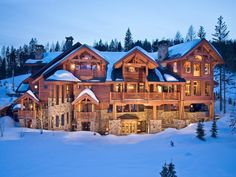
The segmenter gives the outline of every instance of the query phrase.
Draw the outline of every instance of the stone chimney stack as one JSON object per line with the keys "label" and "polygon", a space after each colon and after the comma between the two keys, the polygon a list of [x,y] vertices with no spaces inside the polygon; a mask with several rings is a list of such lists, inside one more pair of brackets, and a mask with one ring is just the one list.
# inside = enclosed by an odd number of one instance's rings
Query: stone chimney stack
{"label": "stone chimney stack", "polygon": [[168,52],[169,42],[165,40],[163,40],[159,42],[158,45],[158,60],[161,61],[167,58],[168,58]]}
{"label": "stone chimney stack", "polygon": [[71,48],[73,44],[73,38],[71,35],[70,37],[66,37],[66,43],[65,41],[64,51],[65,51]]}
{"label": "stone chimney stack", "polygon": [[42,45],[36,45],[35,48],[35,59],[42,59],[43,57],[44,50],[44,46]]}

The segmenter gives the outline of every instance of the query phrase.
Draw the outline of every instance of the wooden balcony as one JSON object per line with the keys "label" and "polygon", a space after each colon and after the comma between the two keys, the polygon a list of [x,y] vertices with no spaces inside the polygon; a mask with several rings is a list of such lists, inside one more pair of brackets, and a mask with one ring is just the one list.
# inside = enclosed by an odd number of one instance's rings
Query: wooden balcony
{"label": "wooden balcony", "polygon": [[132,93],[126,92],[110,92],[110,98],[111,102],[113,100],[121,101],[130,100],[146,100],[144,101],[153,100],[179,100],[180,98],[180,93],[177,92],[173,93],[169,93],[161,92],[163,93],[151,92],[136,92]]}
{"label": "wooden balcony", "polygon": [[19,118],[35,118],[33,117],[37,114],[36,113],[35,111],[25,110],[19,110],[18,114]]}
{"label": "wooden balcony", "polygon": [[97,114],[95,113],[97,112],[76,112],[77,119],[85,120],[89,120],[87,121],[92,120],[96,119]]}
{"label": "wooden balcony", "polygon": [[97,77],[105,77],[105,71],[90,70],[81,70],[83,69],[75,71],[75,75],[81,77],[92,77],[90,78]]}

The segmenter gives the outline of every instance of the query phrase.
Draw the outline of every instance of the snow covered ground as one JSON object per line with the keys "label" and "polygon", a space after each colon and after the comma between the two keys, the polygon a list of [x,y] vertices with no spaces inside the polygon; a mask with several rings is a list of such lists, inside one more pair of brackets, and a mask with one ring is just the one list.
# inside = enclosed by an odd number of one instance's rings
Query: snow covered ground
{"label": "snow covered ground", "polygon": [[[128,177],[132,176],[139,177],[154,177],[158,176],[165,162],[169,163],[172,161],[176,167],[177,175],[183,177],[236,177],[235,161],[236,155],[236,134],[233,134],[229,126],[229,114],[218,120],[219,136],[216,140],[210,137],[210,132],[211,122],[205,123],[205,129],[207,134],[205,142],[200,140],[195,137],[196,124],[192,124],[182,130],[168,129],[160,133],[151,135],[140,135],[118,136],[111,135],[105,136],[95,135],[91,132],[81,132],[45,131],[41,135],[38,130],[15,127],[15,125],[9,117],[4,118],[6,126],[4,137],[0,139],[0,177],[72,177],[76,176],[87,177]],[[171,139],[174,143],[174,147],[169,146]],[[229,107],[229,112],[233,111],[232,107]],[[25,136],[21,137],[23,131]]]}

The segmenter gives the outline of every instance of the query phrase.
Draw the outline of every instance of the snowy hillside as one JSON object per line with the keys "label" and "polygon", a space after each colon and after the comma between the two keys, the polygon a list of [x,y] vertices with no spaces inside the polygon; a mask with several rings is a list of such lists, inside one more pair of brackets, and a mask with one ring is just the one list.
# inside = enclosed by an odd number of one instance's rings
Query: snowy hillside
{"label": "snowy hillside", "polygon": [[[13,103],[16,98],[15,97],[11,97],[6,94],[11,93],[12,93],[12,86],[13,88],[12,84],[13,80],[12,78],[7,78],[9,79],[0,80],[0,109]],[[20,83],[25,79],[31,75],[29,74],[25,74],[23,75],[17,76],[14,78],[15,84],[15,90],[16,90]]]}

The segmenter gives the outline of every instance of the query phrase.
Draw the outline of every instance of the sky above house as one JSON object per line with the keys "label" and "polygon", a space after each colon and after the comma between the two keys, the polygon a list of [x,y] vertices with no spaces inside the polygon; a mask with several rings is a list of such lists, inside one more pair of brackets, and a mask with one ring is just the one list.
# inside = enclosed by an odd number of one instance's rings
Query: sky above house
{"label": "sky above house", "polygon": [[38,43],[45,44],[48,42],[64,41],[65,36],[73,36],[75,42],[79,41],[91,45],[100,38],[104,41],[109,41],[115,38],[123,42],[125,33],[129,26],[134,40],[144,40],[146,37],[148,40],[173,38],[178,30],[185,37],[189,26],[192,24],[197,32],[200,25],[204,26],[207,33],[206,39],[212,39],[212,35],[219,16],[222,15],[230,31],[229,39],[236,39],[236,9],[236,0],[170,0],[104,0],[0,0],[0,46],[7,45],[19,46],[28,43],[32,37],[38,38]]}

